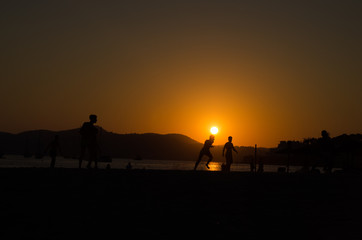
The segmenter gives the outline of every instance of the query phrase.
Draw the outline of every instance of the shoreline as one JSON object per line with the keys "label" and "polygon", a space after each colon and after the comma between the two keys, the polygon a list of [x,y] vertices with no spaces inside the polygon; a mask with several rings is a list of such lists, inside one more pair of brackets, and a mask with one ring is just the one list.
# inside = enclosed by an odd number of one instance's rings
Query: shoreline
{"label": "shoreline", "polygon": [[[131,163],[132,169],[163,170],[182,170],[186,171],[193,170],[195,161],[189,160],[158,160],[146,159],[142,160],[128,159],[120,159],[116,158],[111,162],[98,162],[99,169],[106,169],[108,164],[111,169],[127,169],[129,163]],[[19,155],[11,155],[7,158],[0,159],[0,168],[24,168],[22,167],[31,168],[49,168],[51,159],[47,156],[41,159],[31,158],[25,158]],[[78,159],[69,159],[61,157],[58,157],[55,164],[55,168],[66,168],[73,169],[78,168]],[[263,172],[278,172],[278,167],[282,171],[288,172],[288,166],[285,164],[263,164]],[[231,172],[250,172],[251,168],[250,163],[244,163],[236,162],[231,165]],[[209,171],[221,171],[223,162],[213,161],[210,164],[211,169]],[[301,171],[303,166],[295,164],[289,164],[289,171],[291,173]],[[197,169],[207,171],[205,165],[206,161],[202,161]],[[321,166],[316,168],[323,174],[323,167]],[[339,171],[343,169],[335,167],[333,171]],[[84,160],[83,167],[85,167],[88,161]],[[255,170],[259,170],[259,165],[257,165]]]}

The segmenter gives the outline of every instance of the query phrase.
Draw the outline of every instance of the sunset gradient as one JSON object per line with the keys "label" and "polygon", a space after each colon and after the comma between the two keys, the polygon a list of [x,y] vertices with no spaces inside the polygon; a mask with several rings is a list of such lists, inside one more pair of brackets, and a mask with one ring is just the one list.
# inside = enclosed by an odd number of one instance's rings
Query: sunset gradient
{"label": "sunset gradient", "polygon": [[327,129],[332,136],[344,133],[362,133],[362,71],[362,1],[219,1],[135,1],[10,1],[2,4],[0,12],[2,35],[0,40],[1,64],[0,131],[17,132],[35,129],[61,130],[80,127],[90,114],[98,114],[98,125],[109,131],[120,133],[181,133],[203,143],[209,136],[211,126],[217,126],[221,130],[214,140],[216,145],[224,144],[231,134],[235,145],[273,147],[281,140],[299,140],[310,137],[319,137],[321,129]]}

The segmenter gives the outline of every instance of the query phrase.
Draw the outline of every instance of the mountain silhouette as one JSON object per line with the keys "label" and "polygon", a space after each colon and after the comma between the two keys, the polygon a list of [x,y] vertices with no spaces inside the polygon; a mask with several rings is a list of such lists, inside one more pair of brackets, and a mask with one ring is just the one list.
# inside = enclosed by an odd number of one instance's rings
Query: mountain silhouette
{"label": "mountain silhouette", "polygon": [[[101,155],[116,158],[150,159],[165,160],[183,160],[196,161],[203,144],[187,136],[180,134],[162,134],[150,133],[138,134],[134,133],[130,134],[119,134],[110,132],[98,127],[99,131],[98,138],[100,147],[102,151]],[[14,154],[23,155],[29,157],[40,157],[46,148],[53,139],[55,135],[59,135],[59,140],[62,151],[62,156],[70,158],[79,158],[80,154],[80,145],[81,141],[80,137],[79,128],[70,130],[58,131],[40,130],[26,131],[21,133],[15,134],[4,132],[0,132],[0,156],[8,154]],[[303,142],[294,141],[282,141],[277,148],[258,148],[257,157],[257,161],[261,161],[265,164],[286,164],[290,160],[290,165],[304,165],[307,159],[312,165],[319,157],[315,144],[318,139],[307,139]],[[343,134],[332,139],[336,147],[335,155],[335,167],[362,169],[362,134],[353,134],[349,135]],[[254,147],[235,146],[239,153],[235,157],[235,162],[244,163],[250,163],[254,161]],[[214,161],[226,161],[222,156],[223,146],[217,145],[211,150],[214,157]],[[290,142],[291,149],[288,152],[285,147],[288,146],[287,142]]]}
{"label": "mountain silhouette", "polygon": [[[187,136],[180,134],[162,134],[150,133],[138,134],[134,133],[130,134],[120,134],[109,132],[98,126],[99,130],[98,140],[102,151],[100,155],[110,156],[113,158],[135,158],[165,160],[185,160],[196,161],[203,144]],[[80,140],[79,128],[75,129],[61,131],[39,130],[27,131],[15,134],[0,132],[0,153],[7,154],[18,154],[30,157],[35,157],[42,154],[48,145],[54,138],[55,135],[59,135],[59,140],[62,151],[62,155],[69,158],[78,158],[80,154]],[[239,153],[234,162],[241,162],[245,161],[245,156],[252,156],[254,153],[254,147],[236,147]],[[222,154],[222,150],[223,146],[216,145],[212,150],[214,157],[214,161],[224,161]],[[260,148],[259,153],[267,152],[268,148]]]}
{"label": "mountain silhouette", "polygon": [[[118,134],[107,131],[99,127],[99,132],[98,139],[102,152],[101,154],[119,158],[131,158],[142,157],[143,159],[176,160],[193,160],[202,146],[202,144],[184,135],[178,134],[157,134],[153,133],[137,134]],[[79,157],[80,151],[80,139],[79,128],[62,131],[36,130],[23,132],[18,134],[13,134],[4,132],[0,132],[0,153],[7,154],[16,154],[32,156],[43,153],[46,147],[55,135],[59,135],[59,140],[63,155],[67,157],[75,158]]]}

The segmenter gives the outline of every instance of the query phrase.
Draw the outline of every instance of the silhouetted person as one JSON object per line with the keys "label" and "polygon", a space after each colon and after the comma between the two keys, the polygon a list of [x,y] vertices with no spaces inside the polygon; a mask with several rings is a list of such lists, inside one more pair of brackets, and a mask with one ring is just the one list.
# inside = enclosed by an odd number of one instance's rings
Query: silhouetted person
{"label": "silhouetted person", "polygon": [[131,162],[128,162],[127,166],[126,167],[127,170],[131,170],[132,168]]}
{"label": "silhouetted person", "polygon": [[91,164],[93,160],[95,163],[95,168],[97,168],[97,151],[99,147],[97,142],[97,138],[98,130],[94,125],[97,121],[97,116],[93,114],[89,116],[90,121],[88,122],[84,122],[80,130],[81,138],[81,154],[79,160],[79,168],[81,168],[83,157],[84,159],[85,152],[87,148],[89,155],[89,159],[88,163],[87,168],[91,168]]}
{"label": "silhouetted person", "polygon": [[210,151],[210,148],[214,147],[212,145],[214,142],[214,135],[210,135],[210,137],[207,141],[206,139],[203,147],[200,152],[198,159],[195,164],[194,170],[196,170],[196,169],[199,164],[201,160],[204,155],[208,156],[209,158],[206,164],[206,166],[209,170],[209,168],[208,164],[212,161],[213,157],[213,156]]}
{"label": "silhouetted person", "polygon": [[[225,144],[223,149],[222,156],[225,156],[226,160],[225,171],[228,172],[230,171],[230,168],[233,161],[232,151],[236,151],[234,152],[238,153],[236,149],[234,147],[232,141],[232,136],[229,136],[228,138],[228,142]],[[226,149],[226,154],[224,154],[225,152]]]}
{"label": "silhouetted person", "polygon": [[248,160],[249,162],[250,172],[255,172],[256,168],[254,161],[254,158],[253,157],[249,157]]}
{"label": "silhouetted person", "polygon": [[263,173],[264,171],[264,164],[261,158],[259,158],[258,168],[257,172],[259,173]]}
{"label": "silhouetted person", "polygon": [[56,157],[58,152],[60,152],[59,136],[57,135],[56,134],[54,138],[47,147],[45,151],[46,152],[50,151],[49,152],[49,155],[51,158],[50,168],[54,168],[55,167]]}
{"label": "silhouetted person", "polygon": [[322,136],[318,141],[318,145],[320,157],[320,160],[316,162],[312,168],[312,170],[315,170],[316,166],[318,165],[321,160],[324,165],[324,170],[327,174],[332,172],[333,164],[333,152],[334,148],[332,140],[329,134],[326,130],[324,130],[320,132]]}

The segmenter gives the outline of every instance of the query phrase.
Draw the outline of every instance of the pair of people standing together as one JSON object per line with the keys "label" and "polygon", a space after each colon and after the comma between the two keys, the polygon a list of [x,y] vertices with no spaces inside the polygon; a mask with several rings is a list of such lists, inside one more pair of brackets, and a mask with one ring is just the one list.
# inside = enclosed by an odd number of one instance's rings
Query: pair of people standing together
{"label": "pair of people standing together", "polygon": [[[206,164],[206,166],[209,170],[209,163],[213,160],[213,156],[210,151],[210,148],[214,147],[211,145],[214,143],[214,139],[215,139],[214,135],[210,135],[209,139],[205,141],[204,145],[200,152],[198,159],[195,164],[194,170],[196,170],[201,160],[204,155],[208,156],[209,158]],[[228,141],[224,146],[222,154],[226,159],[225,171],[229,172],[230,170],[231,165],[233,161],[232,151],[234,151],[238,153],[236,149],[234,147],[232,142],[232,138],[233,137],[229,136]]]}

